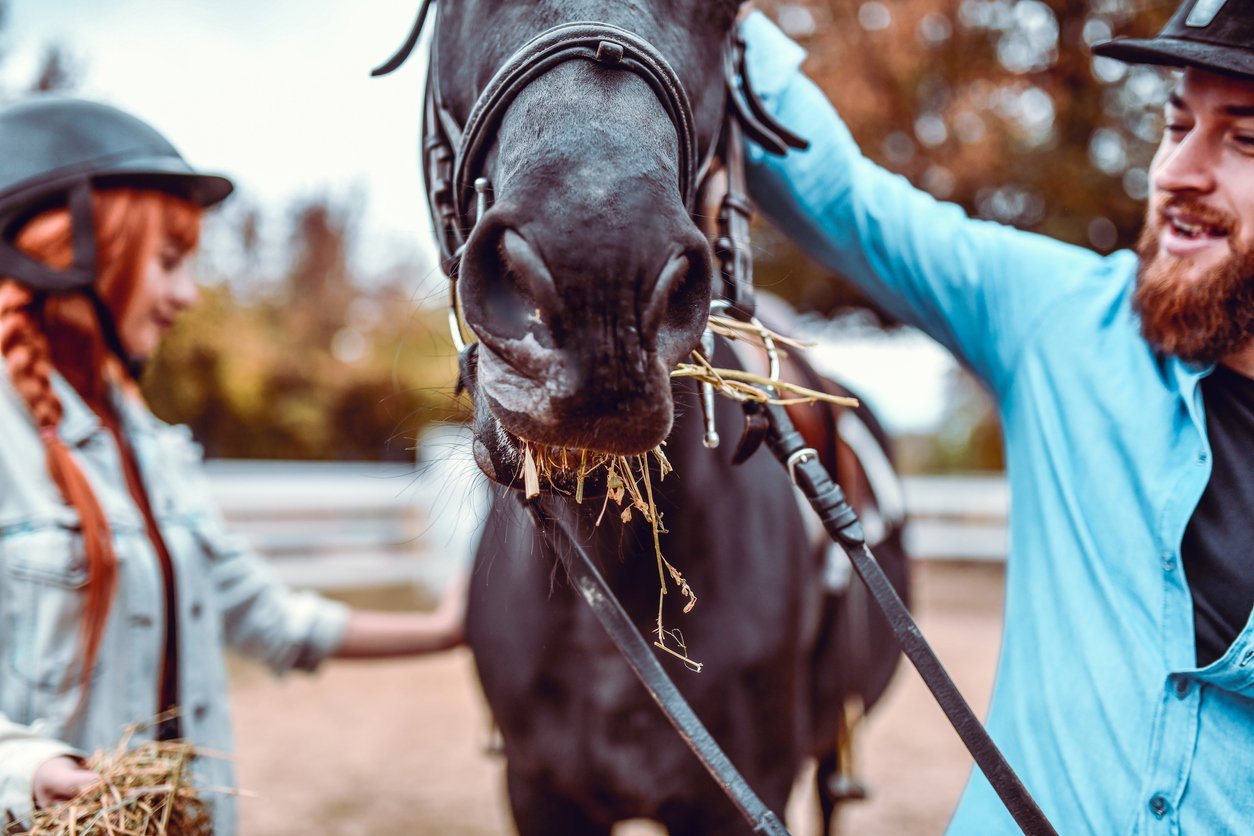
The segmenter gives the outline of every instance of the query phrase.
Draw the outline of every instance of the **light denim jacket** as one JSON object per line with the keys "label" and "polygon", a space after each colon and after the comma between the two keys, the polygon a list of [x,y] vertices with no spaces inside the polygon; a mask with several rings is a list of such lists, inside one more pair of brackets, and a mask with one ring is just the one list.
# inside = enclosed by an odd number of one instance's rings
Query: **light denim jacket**
{"label": "light denim jacket", "polygon": [[[0,364],[0,822],[9,814],[20,821],[32,812],[31,779],[36,766],[54,755],[114,747],[127,725],[152,719],[157,710],[159,669],[163,658],[164,602],[162,574],[141,514],[128,491],[115,441],[73,389],[59,376],[52,382],[65,411],[59,434],[85,473],[110,523],[119,569],[117,589],[87,694],[80,689],[79,639],[86,568],[75,513],[66,506],[47,472],[43,448],[29,413]],[[343,641],[347,608],[311,594],[288,591],[247,545],[227,535],[210,497],[198,448],[186,428],[163,425],[142,406],[116,397],[124,430],[137,456],[155,516],[171,558],[177,585],[180,693],[184,736],[206,751],[233,751],[223,647],[230,646],[263,661],[276,672],[312,668]],[[230,760],[201,757],[193,769],[204,787],[231,788],[235,784]],[[234,833],[234,801],[227,795],[209,792],[218,834]]]}
{"label": "light denim jacket", "polygon": [[[778,160],[751,147],[750,190],[759,206],[821,261],[849,276],[893,311],[942,342],[983,380],[999,403],[1006,441],[1012,502],[1004,634],[987,727],[1060,834],[1165,833],[1248,834],[1254,826],[1254,626],[1248,623],[1224,656],[1206,668],[1196,668],[1191,597],[1180,561],[1182,535],[1209,478],[1211,457],[1198,382],[1210,371],[1156,355],[1142,338],[1130,303],[1138,261],[1127,251],[1106,256],[1004,226],[970,219],[956,205],[941,203],[865,159],[823,94],[798,71],[804,53],[759,14],[747,23],[749,72],[774,115],[813,144],[809,151]],[[969,782],[949,829],[963,835],[1019,832],[983,777],[976,772]]]}

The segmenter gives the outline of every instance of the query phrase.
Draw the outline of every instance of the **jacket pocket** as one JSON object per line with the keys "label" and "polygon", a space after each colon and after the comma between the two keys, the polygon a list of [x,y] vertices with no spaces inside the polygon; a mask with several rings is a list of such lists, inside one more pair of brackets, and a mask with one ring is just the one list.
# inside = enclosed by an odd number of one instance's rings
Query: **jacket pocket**
{"label": "jacket pocket", "polygon": [[[81,679],[83,611],[88,572],[81,533],[63,526],[49,525],[0,533],[0,585],[4,586],[0,606],[4,613],[3,640],[0,644],[6,672],[24,687],[55,694],[64,691]],[[98,659],[92,676],[97,675],[103,660]]]}

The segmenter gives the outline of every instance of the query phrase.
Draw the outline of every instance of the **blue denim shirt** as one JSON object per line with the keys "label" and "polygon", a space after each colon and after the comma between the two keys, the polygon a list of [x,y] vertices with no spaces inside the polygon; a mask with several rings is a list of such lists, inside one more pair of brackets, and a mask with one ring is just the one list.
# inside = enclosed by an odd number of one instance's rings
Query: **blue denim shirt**
{"label": "blue denim shirt", "polygon": [[[65,410],[59,433],[82,468],[110,524],[119,577],[98,658],[85,693],[78,675],[79,640],[86,568],[76,514],[66,506],[47,472],[44,451],[30,416],[0,362],[0,830],[7,815],[25,820],[31,809],[31,779],[37,766],[52,756],[114,748],[127,725],[149,721],[157,712],[159,672],[164,653],[164,592],[160,566],[140,513],[127,489],[114,439],[65,380],[55,376],[53,387]],[[209,495],[198,449],[186,428],[166,426],[139,404],[118,396],[123,431],[136,455],[155,517],[175,570],[183,734],[203,751],[230,754],[232,745],[224,649],[229,646],[264,661],[275,671],[312,668],[341,643],[348,611],[342,604],[286,589],[260,557],[227,533]],[[201,787],[228,789],[235,785],[231,762],[221,756],[195,760],[192,769]],[[234,798],[219,791],[203,793],[213,808],[216,834],[234,833]],[[134,742],[152,737],[143,731]]]}
{"label": "blue denim shirt", "polygon": [[[1198,382],[1209,370],[1156,355],[1143,340],[1130,302],[1138,260],[1128,251],[1106,257],[1040,236],[969,218],[955,205],[941,203],[865,159],[823,94],[798,71],[803,52],[759,14],[747,21],[749,73],[774,114],[813,145],[782,160],[752,149],[751,191],[761,209],[823,263],[849,276],[888,308],[942,342],[986,384],[999,405],[1005,435],[1012,502],[1004,634],[987,727],[1054,825],[1063,834],[1164,833],[1210,834],[1251,832],[1254,816],[1254,633],[1249,622],[1223,657],[1203,669],[1196,668],[1191,597],[1179,558],[1183,532],[1210,476],[1211,463]],[[1017,833],[1017,829],[978,770],[970,779],[949,829],[960,834]]]}

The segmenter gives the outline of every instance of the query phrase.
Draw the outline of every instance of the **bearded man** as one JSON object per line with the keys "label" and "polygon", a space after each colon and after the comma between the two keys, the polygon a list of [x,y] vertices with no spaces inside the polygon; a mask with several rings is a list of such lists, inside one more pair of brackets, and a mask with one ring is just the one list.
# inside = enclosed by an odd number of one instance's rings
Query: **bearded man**
{"label": "bearded man", "polygon": [[[798,71],[804,53],[759,14],[746,20],[751,75],[774,116],[812,142],[810,150],[777,160],[751,146],[751,191],[761,208],[820,260],[850,277],[892,312],[936,337],[979,377],[997,400],[1003,423],[1012,500],[1004,634],[987,727],[1059,833],[1242,833],[1254,826],[1254,363],[1254,4],[1245,0],[1187,0],[1155,39],[1111,41],[1094,48],[1102,56],[1181,69],[1151,172],[1151,197],[1138,251],[1105,255],[993,223],[974,220],[865,160],[823,94]],[[950,825],[953,833],[1018,832],[984,776],[973,773]]]}

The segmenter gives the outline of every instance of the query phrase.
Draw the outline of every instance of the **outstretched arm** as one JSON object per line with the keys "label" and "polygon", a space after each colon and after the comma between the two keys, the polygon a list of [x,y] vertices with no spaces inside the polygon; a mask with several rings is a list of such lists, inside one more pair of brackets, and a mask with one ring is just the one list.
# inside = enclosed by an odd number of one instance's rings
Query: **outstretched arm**
{"label": "outstretched arm", "polygon": [[350,612],[343,641],[333,655],[338,658],[381,658],[423,654],[453,648],[463,643],[465,608],[465,580],[453,582],[442,596],[438,606],[434,611],[417,613],[356,610]]}
{"label": "outstretched arm", "polygon": [[1079,288],[1080,277],[1091,276],[1101,257],[1088,250],[999,224],[969,218],[959,205],[942,202],[862,156],[848,129],[822,91],[799,71],[804,52],[758,12],[744,22],[749,76],[772,115],[811,143],[809,150],[775,158],[750,145],[748,177],[751,195],[759,209],[818,261],[849,278],[898,317],[925,330],[971,366],[995,390],[1002,387],[1034,325],[1056,303]]}

